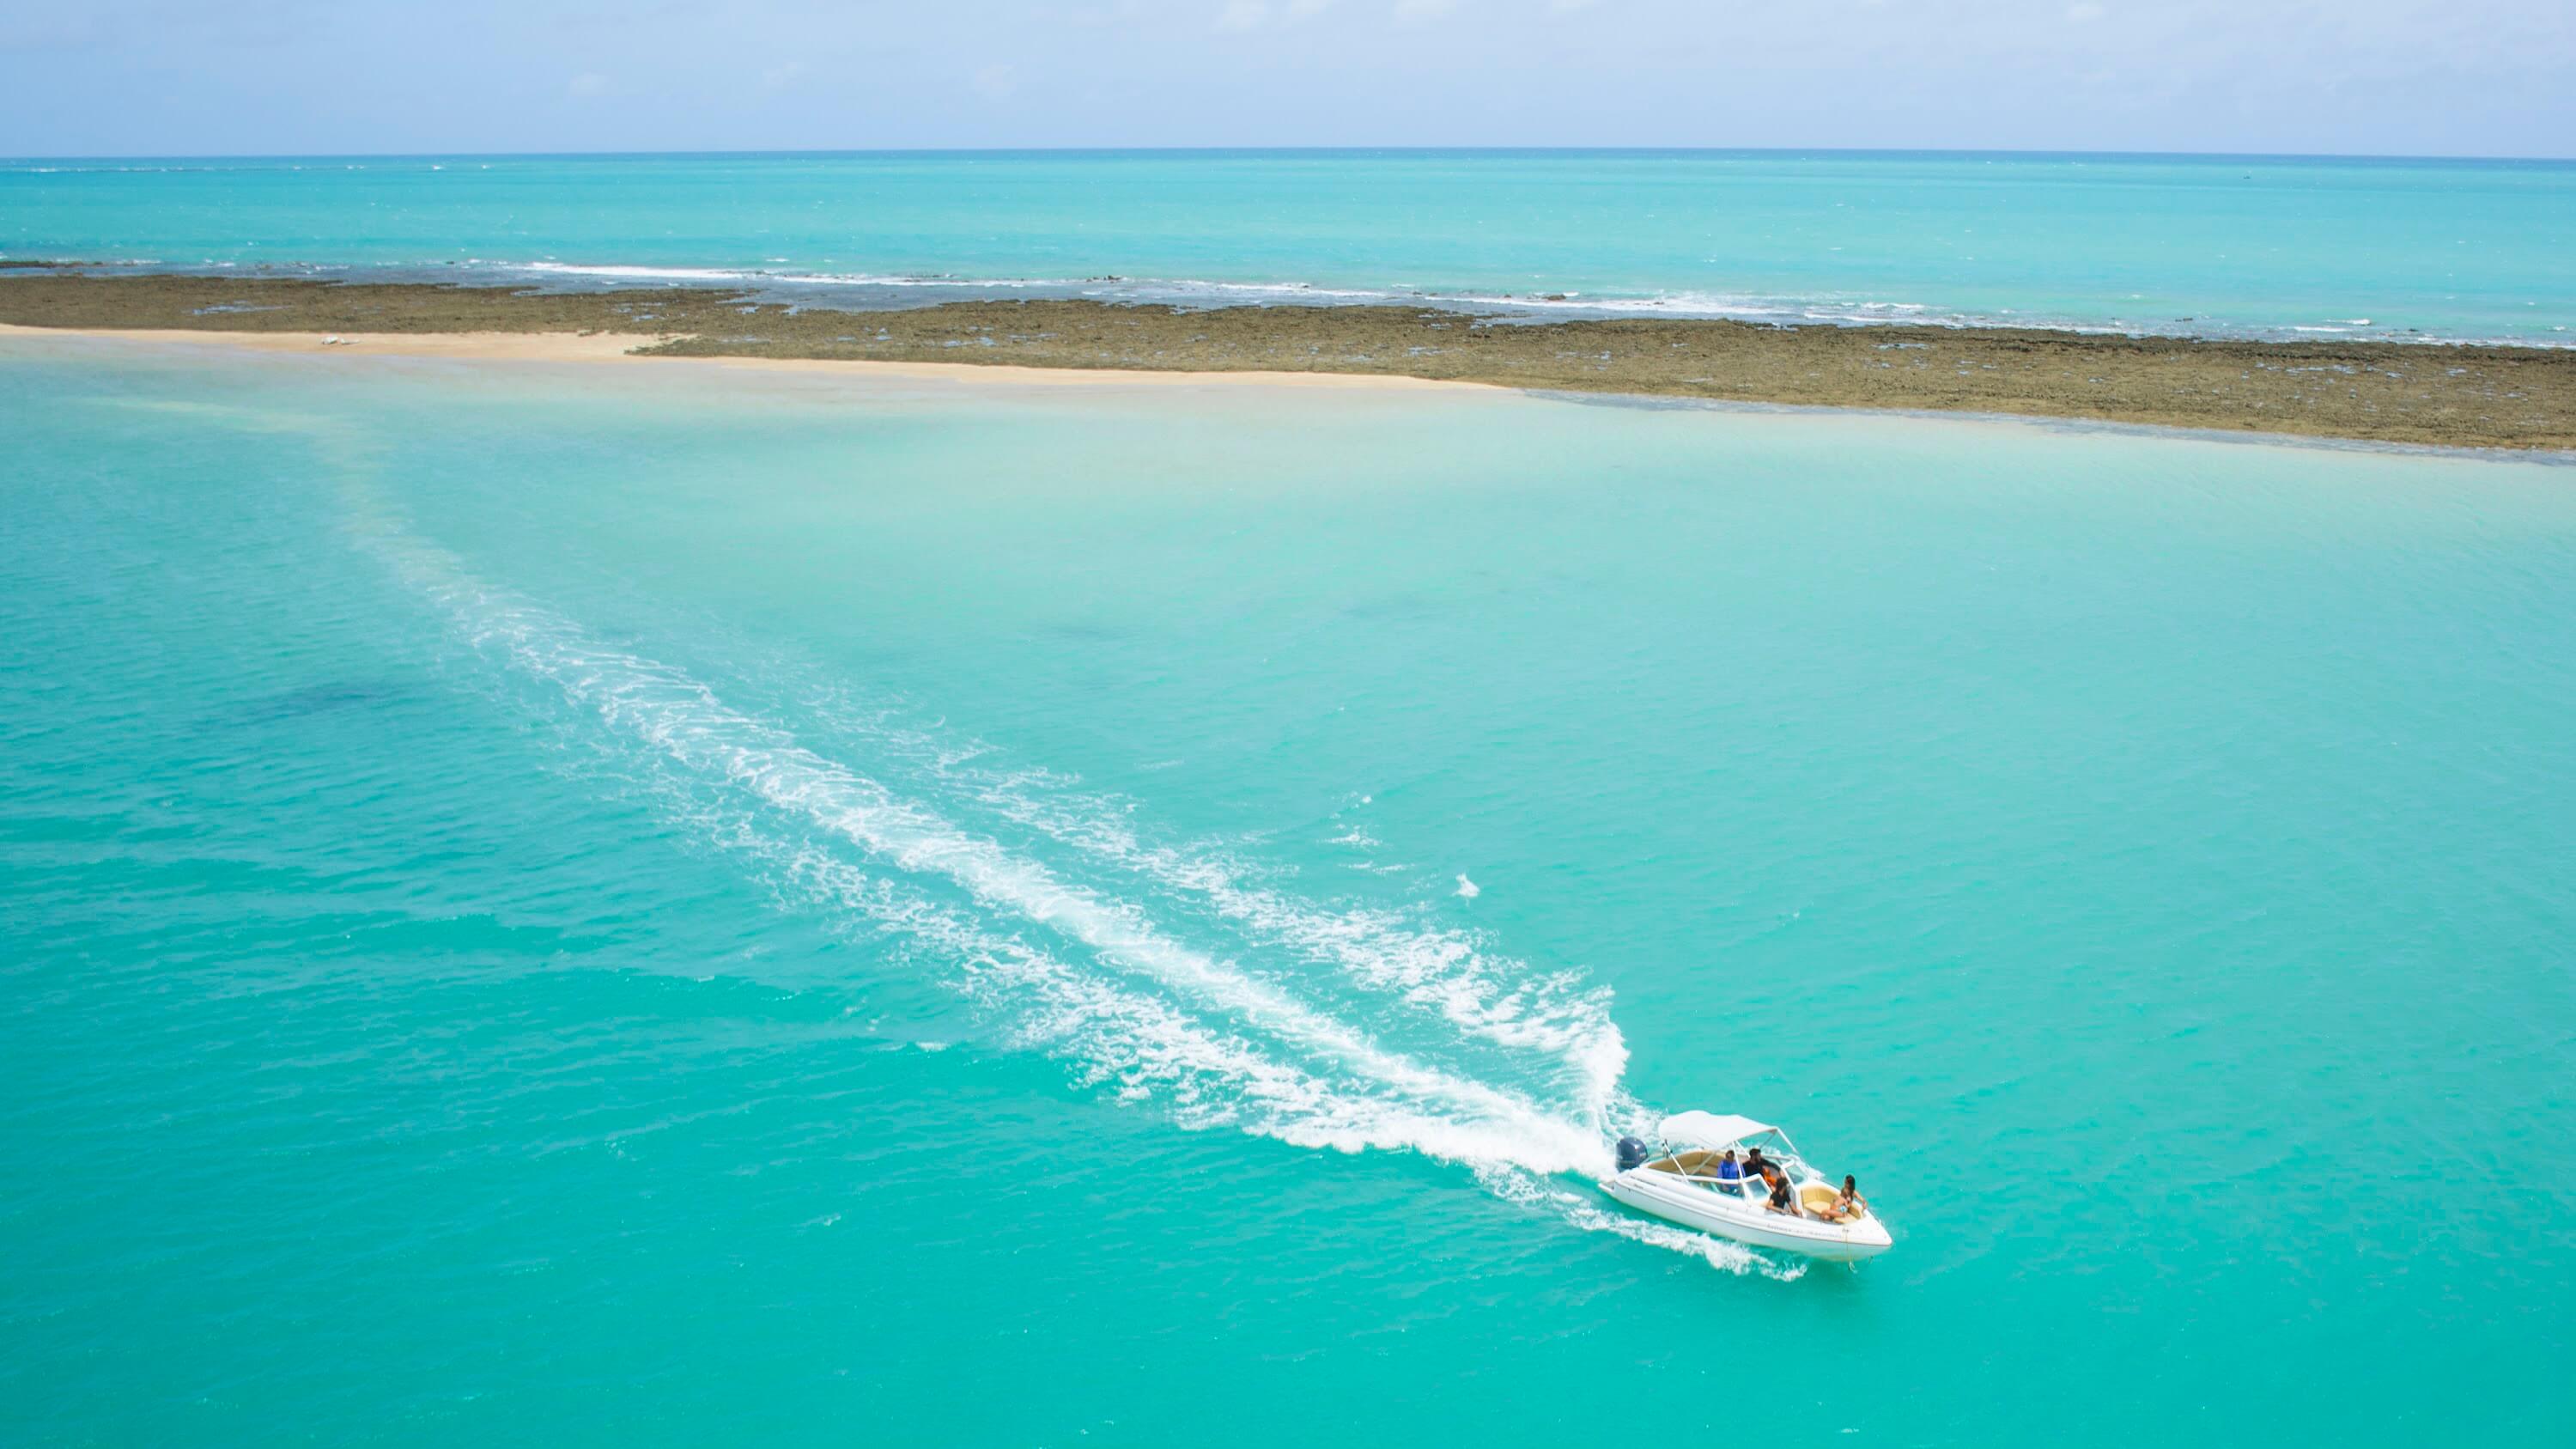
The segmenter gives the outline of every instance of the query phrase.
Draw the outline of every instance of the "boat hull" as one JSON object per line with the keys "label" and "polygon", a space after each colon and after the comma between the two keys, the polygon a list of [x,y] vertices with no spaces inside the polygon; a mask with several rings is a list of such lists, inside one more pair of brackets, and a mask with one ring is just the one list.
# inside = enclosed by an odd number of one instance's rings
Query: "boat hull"
{"label": "boat hull", "polygon": [[1603,1192],[1624,1204],[1674,1223],[1751,1245],[1833,1261],[1857,1261],[1878,1255],[1892,1245],[1887,1229],[1873,1215],[1852,1223],[1832,1223],[1771,1213],[1755,1197],[1728,1198],[1665,1172],[1640,1168],[1599,1182]]}

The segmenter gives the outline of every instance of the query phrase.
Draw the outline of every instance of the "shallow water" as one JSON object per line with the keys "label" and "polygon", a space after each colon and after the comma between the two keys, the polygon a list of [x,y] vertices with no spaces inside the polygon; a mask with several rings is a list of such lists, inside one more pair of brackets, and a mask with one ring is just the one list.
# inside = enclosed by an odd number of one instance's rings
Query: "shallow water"
{"label": "shallow water", "polygon": [[[1928,420],[1601,407],[1487,391],[960,385],[704,367],[492,367],[1,343],[0,565],[0,1063],[0,1397],[36,1441],[863,1439],[1301,1443],[1596,1431],[1622,1417],[1881,1442],[2407,1440],[2468,1430],[2563,1438],[2576,1254],[2569,944],[2576,917],[2576,478],[2564,466]],[[1687,1105],[1762,1114],[1865,1184],[1899,1243],[1862,1269],[1816,1268],[1657,1228],[1588,1187],[1618,1127]]]}
{"label": "shallow water", "polygon": [[785,301],[885,307],[977,296],[1075,295],[1207,305],[1246,301],[1368,301],[1429,295],[1552,316],[1605,310],[1801,321],[1902,321],[2095,327],[2220,336],[2503,340],[2567,346],[2576,320],[2576,162],[1869,152],[1223,151],[0,161],[0,254],[567,286],[748,282]]}

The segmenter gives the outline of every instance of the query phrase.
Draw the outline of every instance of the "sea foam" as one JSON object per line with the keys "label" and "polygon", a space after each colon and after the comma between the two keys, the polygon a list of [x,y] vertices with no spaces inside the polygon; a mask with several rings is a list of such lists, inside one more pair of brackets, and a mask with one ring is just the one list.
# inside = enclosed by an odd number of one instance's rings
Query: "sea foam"
{"label": "sea foam", "polygon": [[[342,474],[352,534],[441,610],[476,653],[545,688],[668,789],[673,815],[715,847],[757,857],[783,896],[851,928],[907,937],[952,971],[957,988],[1007,1026],[1009,1039],[1067,1060],[1080,1082],[1157,1108],[1183,1128],[1231,1127],[1300,1147],[1411,1152],[1466,1166],[1489,1194],[1573,1225],[1684,1253],[1727,1271],[1796,1274],[1731,1243],[1621,1216],[1561,1180],[1608,1170],[1607,1131],[1640,1111],[1615,1085],[1624,1054],[1603,993],[1562,976],[1525,976],[1464,938],[1243,883],[1242,869],[1107,830],[1097,814],[1047,812],[1036,797],[989,780],[979,793],[1128,870],[1140,886],[1179,886],[1340,978],[1420,1005],[1467,1037],[1553,1056],[1578,1086],[1579,1105],[1546,1105],[1528,1092],[1378,1044],[1358,1025],[1234,959],[1167,933],[1139,901],[1085,886],[804,743],[778,724],[732,706],[692,674],[597,637],[567,617],[474,578],[458,559],[414,533],[367,482],[372,449],[324,425],[314,439]],[[939,756],[960,771],[986,747],[949,744]],[[269,418],[244,425],[293,432],[304,419]]]}

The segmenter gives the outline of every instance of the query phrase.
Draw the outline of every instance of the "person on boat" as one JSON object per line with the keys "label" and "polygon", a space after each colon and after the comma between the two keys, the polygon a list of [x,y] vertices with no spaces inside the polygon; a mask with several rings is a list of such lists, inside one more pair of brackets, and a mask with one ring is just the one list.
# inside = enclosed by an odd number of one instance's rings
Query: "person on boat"
{"label": "person on boat", "polygon": [[1765,1164],[1765,1179],[1770,1189],[1767,1210],[1794,1216],[1799,1214],[1796,1198],[1785,1174]]}
{"label": "person on boat", "polygon": [[1773,1166],[1764,1158],[1762,1150],[1758,1145],[1749,1149],[1748,1155],[1742,1165],[1744,1178],[1751,1179],[1767,1177]]}
{"label": "person on boat", "polygon": [[1811,1215],[1821,1221],[1836,1223],[1855,1221],[1866,1213],[1866,1202],[1857,1195],[1855,1179],[1847,1175],[1840,1193],[1834,1195],[1822,1205],[1811,1209]]}
{"label": "person on boat", "polygon": [[1742,1166],[1738,1163],[1735,1151],[1730,1147],[1723,1154],[1716,1168],[1717,1190],[1731,1196],[1742,1196],[1742,1183],[1745,1176]]}

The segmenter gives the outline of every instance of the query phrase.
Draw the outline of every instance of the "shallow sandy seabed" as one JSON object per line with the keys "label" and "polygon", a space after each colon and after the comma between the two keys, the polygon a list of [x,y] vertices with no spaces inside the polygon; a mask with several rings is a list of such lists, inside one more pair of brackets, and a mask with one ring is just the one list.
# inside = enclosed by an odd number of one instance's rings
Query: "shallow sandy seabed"
{"label": "shallow sandy seabed", "polygon": [[0,323],[0,339],[58,340],[91,339],[122,343],[268,354],[305,354],[523,363],[633,363],[666,370],[677,363],[736,370],[784,372],[828,376],[858,375],[911,380],[1095,388],[1106,386],[1191,387],[1277,387],[1366,390],[1488,390],[1495,384],[1393,375],[1297,372],[1076,369],[1021,365],[717,355],[678,355],[645,350],[632,335],[498,332],[405,333],[242,332],[96,328],[67,329]]}

